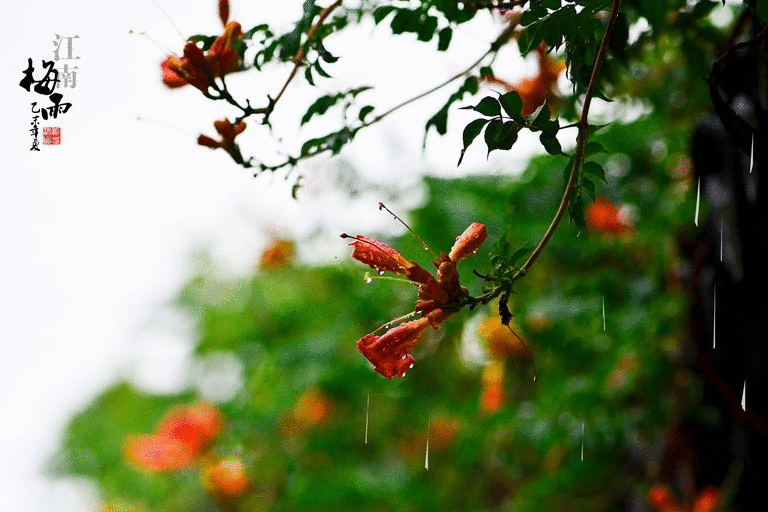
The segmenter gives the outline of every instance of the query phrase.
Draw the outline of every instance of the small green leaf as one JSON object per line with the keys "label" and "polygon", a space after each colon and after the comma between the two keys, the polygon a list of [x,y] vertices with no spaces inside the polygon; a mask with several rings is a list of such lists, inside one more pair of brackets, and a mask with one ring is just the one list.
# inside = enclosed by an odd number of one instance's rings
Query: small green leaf
{"label": "small green leaf", "polygon": [[481,78],[485,78],[492,77],[493,75],[493,71],[491,67],[489,66],[484,66],[479,68],[479,73]]}
{"label": "small green leaf", "polygon": [[434,16],[428,16],[425,18],[420,20],[417,31],[417,40],[425,42],[430,41],[434,35],[436,28],[437,30],[438,19]]}
{"label": "small green leaf", "polygon": [[438,48],[437,46],[438,51],[446,51],[449,47],[452,36],[452,29],[449,27],[444,27],[438,34]]}
{"label": "small green leaf", "polygon": [[596,141],[591,141],[586,144],[585,149],[585,156],[589,156],[600,153],[606,153],[607,151],[602,144]]}
{"label": "small green leaf", "polygon": [[480,133],[488,121],[487,119],[479,118],[467,124],[463,132],[463,146],[457,166],[461,164],[465,152],[468,147]]}
{"label": "small green leaf", "polygon": [[331,78],[331,74],[330,76],[320,65],[319,59],[318,61],[316,61],[312,67],[314,67],[315,71],[320,75],[325,78]]}
{"label": "small green leaf", "polygon": [[530,117],[532,120],[530,125],[538,130],[542,130],[546,128],[549,124],[550,118],[550,111],[548,106],[546,102],[540,106]]}
{"label": "small green leaf", "polygon": [[583,177],[581,184],[584,189],[590,196],[593,200],[595,197],[595,183],[589,179],[585,177]]}
{"label": "small green leaf", "polygon": [[523,104],[520,96],[517,91],[511,91],[502,95],[499,99],[501,106],[509,116],[519,122],[523,123],[523,118],[521,114],[523,108]]}
{"label": "small green leaf", "polygon": [[540,136],[540,141],[544,147],[547,153],[554,155],[559,155],[563,154],[561,146],[558,140],[555,136],[547,136],[548,134],[544,132]]}
{"label": "small green leaf", "polygon": [[318,41],[316,50],[317,50],[319,55],[322,60],[328,63],[334,63],[338,61],[339,57],[333,55],[326,49],[322,43],[322,41]]}
{"label": "small green leaf", "polygon": [[314,80],[312,76],[311,69],[312,68],[308,66],[305,70],[304,74],[305,78],[309,84],[313,86],[315,85]]}
{"label": "small green leaf", "polygon": [[499,116],[501,112],[500,102],[496,98],[490,97],[484,97],[474,108],[475,111],[483,115],[491,117]]}
{"label": "small green leaf", "polygon": [[362,122],[364,122],[365,117],[369,114],[374,110],[374,106],[369,105],[362,107],[358,115],[358,119]]}
{"label": "small green leaf", "polygon": [[603,167],[598,163],[594,161],[588,161],[583,164],[581,170],[584,175],[589,175],[594,177],[602,181],[606,182],[605,175],[605,171]]}
{"label": "small green leaf", "polygon": [[216,36],[197,35],[193,35],[188,38],[188,40],[196,43],[200,42],[204,43],[202,45],[203,52],[209,50],[213,43],[217,38]]}
{"label": "small green leaf", "polygon": [[489,122],[484,134],[484,139],[488,149],[488,155],[492,151],[498,149],[507,150],[511,149],[517,139],[519,128],[513,121],[503,122],[498,119],[494,119]]}
{"label": "small green leaf", "polygon": [[376,24],[380,23],[389,13],[396,9],[396,6],[384,6],[376,8],[373,12],[373,17]]}

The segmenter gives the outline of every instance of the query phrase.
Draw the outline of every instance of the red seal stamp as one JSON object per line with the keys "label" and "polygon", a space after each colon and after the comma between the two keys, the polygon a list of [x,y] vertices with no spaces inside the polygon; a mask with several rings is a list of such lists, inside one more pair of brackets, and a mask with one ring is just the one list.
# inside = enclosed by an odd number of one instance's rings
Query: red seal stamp
{"label": "red seal stamp", "polygon": [[42,144],[47,145],[61,145],[61,131],[60,127],[42,127],[43,140]]}

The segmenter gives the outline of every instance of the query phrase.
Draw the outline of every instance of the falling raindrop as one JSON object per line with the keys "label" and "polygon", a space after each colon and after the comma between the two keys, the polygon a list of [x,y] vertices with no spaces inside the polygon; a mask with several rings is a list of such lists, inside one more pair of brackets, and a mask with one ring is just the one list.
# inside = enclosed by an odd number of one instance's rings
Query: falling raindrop
{"label": "falling raindrop", "polygon": [[750,174],[752,173],[754,164],[754,133],[752,133],[751,143],[750,160],[750,166],[749,170]]}
{"label": "falling raindrop", "polygon": [[699,219],[700,197],[700,191],[701,179],[699,176],[698,180],[697,189],[696,201],[695,212],[695,224],[697,227],[699,223]]}
{"label": "falling raindrop", "polygon": [[602,300],[602,310],[603,328],[604,333],[606,330],[606,324],[605,305],[605,298],[603,295]]}
{"label": "falling raindrop", "polygon": [[370,391],[367,396],[366,414],[365,429],[365,443],[367,446],[368,442],[368,438],[369,420],[370,396]]}
{"label": "falling raindrop", "polygon": [[746,384],[746,380],[744,380],[742,395],[741,402],[741,406],[743,411],[746,411],[745,404],[745,400]]}
{"label": "falling raindrop", "polygon": [[585,423],[583,420],[582,424],[582,428],[581,445],[581,461],[585,460],[584,459],[584,435],[585,427]]}
{"label": "falling raindrop", "polygon": [[713,344],[712,348],[715,349],[716,345],[716,312],[717,308],[716,291],[716,281],[713,286],[713,294],[714,298],[713,299]]}
{"label": "falling raindrop", "polygon": [[429,440],[430,422],[428,422],[427,432],[426,439],[425,460],[424,468],[427,470],[429,469]]}
{"label": "falling raindrop", "polygon": [[720,260],[722,263],[723,259],[723,221],[721,218],[720,223]]}

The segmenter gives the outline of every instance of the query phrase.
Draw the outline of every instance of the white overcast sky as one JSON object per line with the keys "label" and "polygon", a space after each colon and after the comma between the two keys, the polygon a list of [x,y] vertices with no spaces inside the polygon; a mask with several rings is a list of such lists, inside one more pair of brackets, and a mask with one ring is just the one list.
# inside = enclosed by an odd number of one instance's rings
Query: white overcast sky
{"label": "white overcast sky", "polygon": [[[197,133],[214,134],[212,120],[236,113],[224,105],[208,102],[194,88],[170,91],[161,86],[158,64],[171,50],[181,52],[184,36],[221,31],[214,0],[89,0],[4,2],[0,8],[0,113],[0,355],[0,511],[89,511],[96,501],[83,482],[47,482],[41,468],[57,446],[66,421],[112,382],[125,377],[158,392],[175,392],[187,385],[185,363],[191,339],[191,323],[170,308],[171,297],[195,271],[194,253],[208,251],[218,267],[237,273],[247,273],[271,235],[299,238],[301,259],[312,262],[329,261],[348,252],[336,235],[341,232],[398,232],[398,226],[376,210],[381,196],[374,190],[351,201],[325,178],[335,162],[321,159],[299,169],[307,176],[299,201],[290,200],[290,182],[272,175],[256,179],[221,153],[194,144]],[[365,26],[352,38],[330,37],[326,46],[343,59],[328,69],[338,80],[319,80],[319,88],[330,91],[361,85],[381,85],[381,89],[368,93],[371,102],[384,109],[435,84],[463,68],[481,54],[501,27],[487,19],[457,32],[453,38],[464,50],[445,56],[413,41],[413,37],[386,38],[386,30]],[[367,179],[402,191],[401,210],[417,206],[424,196],[416,178],[421,174],[455,175],[462,128],[473,117],[464,111],[454,112],[449,137],[431,136],[429,152],[420,153],[424,122],[456,87],[450,87],[358,136],[355,147],[341,154]],[[52,60],[55,34],[74,37],[74,54],[79,56],[76,88],[60,90],[73,108],[59,118],[61,146],[42,146],[40,152],[30,152],[30,101],[49,101],[18,86],[29,56],[39,73],[41,59]],[[302,1],[232,1],[232,13],[247,28],[265,21],[279,24],[297,17]],[[293,128],[315,90],[296,82],[274,113],[276,127],[294,152],[299,146]],[[285,67],[263,76],[245,73],[229,81],[241,98],[247,90],[254,102],[278,89],[289,69]],[[479,145],[468,152],[462,168],[514,174],[522,169],[523,154],[486,161]],[[246,152],[268,146],[255,119],[242,138]],[[502,63],[511,79],[533,69],[511,53]],[[332,123],[315,130],[336,128]]]}

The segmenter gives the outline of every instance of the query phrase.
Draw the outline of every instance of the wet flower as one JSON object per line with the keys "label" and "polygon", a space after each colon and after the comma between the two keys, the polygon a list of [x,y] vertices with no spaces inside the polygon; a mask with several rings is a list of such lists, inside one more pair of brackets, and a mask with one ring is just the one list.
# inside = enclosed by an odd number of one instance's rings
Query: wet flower
{"label": "wet flower", "polygon": [[374,366],[375,371],[390,379],[396,376],[403,377],[408,369],[412,366],[414,359],[409,352],[418,342],[422,332],[429,326],[430,322],[428,318],[421,318],[416,320],[401,324],[387,331],[384,335],[380,336],[369,334],[360,339],[357,343],[359,350]]}
{"label": "wet flower", "polygon": [[381,242],[362,235],[354,236],[342,234],[342,238],[352,238],[353,258],[382,273],[386,271],[405,276],[409,280],[419,285],[418,299],[414,309],[422,318],[393,327],[380,336],[370,333],[356,342],[361,352],[373,365],[377,372],[390,379],[395,376],[403,377],[414,361],[410,351],[418,342],[422,332],[430,325],[436,329],[452,314],[464,307],[469,292],[460,285],[456,264],[477,251],[488,235],[484,224],[474,222],[456,240],[448,255],[442,253],[434,263],[437,269],[436,277],[414,262],[407,260],[396,250]]}
{"label": "wet flower", "polygon": [[209,50],[205,52],[194,42],[190,41],[186,43],[182,57],[170,56],[161,63],[162,79],[163,83],[170,88],[176,88],[189,84],[206,93],[213,83],[213,79],[240,70],[242,66],[242,60],[239,53],[235,47],[236,43],[242,39],[243,33],[239,22],[230,22],[225,26],[224,33],[215,40]]}

